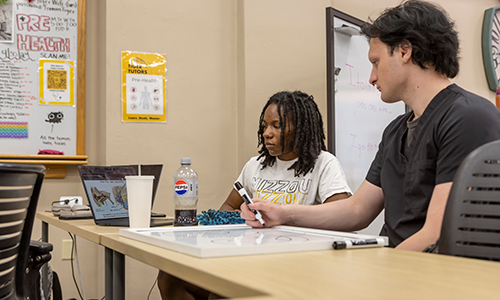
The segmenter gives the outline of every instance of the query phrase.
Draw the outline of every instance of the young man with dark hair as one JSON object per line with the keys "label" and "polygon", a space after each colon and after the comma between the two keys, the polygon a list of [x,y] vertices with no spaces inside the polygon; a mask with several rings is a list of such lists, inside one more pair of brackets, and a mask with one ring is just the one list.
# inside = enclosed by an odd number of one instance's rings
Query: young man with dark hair
{"label": "young man with dark hair", "polygon": [[[500,138],[500,111],[489,101],[452,84],[449,79],[455,77],[459,71],[458,56],[459,48],[458,35],[446,12],[437,5],[425,1],[411,0],[386,10],[373,22],[363,26],[362,31],[370,40],[369,58],[373,67],[369,81],[381,92],[381,99],[388,103],[402,101],[411,108],[411,112],[399,116],[386,127],[376,156],[363,183],[351,198],[316,206],[279,206],[256,198],[250,207],[260,211],[267,227],[283,224],[343,231],[353,231],[366,228],[385,207],[385,222],[381,234],[389,237],[390,246],[402,249],[421,251],[438,240],[445,207],[455,172],[462,161],[472,150],[486,143]],[[241,205],[242,215],[248,225],[262,227],[246,206]]]}

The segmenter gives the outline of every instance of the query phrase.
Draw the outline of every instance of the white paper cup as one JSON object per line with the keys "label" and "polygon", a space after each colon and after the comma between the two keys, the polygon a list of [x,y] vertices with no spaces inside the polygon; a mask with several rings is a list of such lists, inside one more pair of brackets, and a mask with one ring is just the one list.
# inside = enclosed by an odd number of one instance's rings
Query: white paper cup
{"label": "white paper cup", "polygon": [[129,228],[149,228],[150,224],[152,199],[152,192],[154,176],[125,176],[127,189],[127,193],[129,216]]}

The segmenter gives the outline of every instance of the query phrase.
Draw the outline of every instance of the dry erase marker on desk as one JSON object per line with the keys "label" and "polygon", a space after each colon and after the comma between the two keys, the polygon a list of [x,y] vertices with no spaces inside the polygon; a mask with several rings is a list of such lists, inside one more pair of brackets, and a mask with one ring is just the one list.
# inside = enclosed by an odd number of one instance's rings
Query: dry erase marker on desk
{"label": "dry erase marker on desk", "polygon": [[383,238],[375,238],[371,239],[360,239],[358,240],[354,239],[352,240],[334,241],[332,247],[337,250],[344,249],[348,249],[353,248],[351,249],[364,248],[379,247],[383,247],[385,242]]}
{"label": "dry erase marker on desk", "polygon": [[[250,198],[245,189],[243,188],[242,184],[237,181],[234,184],[235,189],[236,189],[247,205],[248,207],[248,205],[253,203]],[[264,226],[265,226],[265,224],[259,211],[250,208],[248,209],[254,213],[257,220]]]}

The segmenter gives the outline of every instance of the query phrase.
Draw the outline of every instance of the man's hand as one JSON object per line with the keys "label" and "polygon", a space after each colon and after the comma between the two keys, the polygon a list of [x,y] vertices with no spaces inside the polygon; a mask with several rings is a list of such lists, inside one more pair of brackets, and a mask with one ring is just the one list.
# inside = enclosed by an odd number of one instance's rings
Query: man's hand
{"label": "man's hand", "polygon": [[[261,213],[266,227],[270,227],[280,225],[286,225],[322,229],[341,231],[355,231],[363,229],[370,224],[373,220],[382,210],[384,206],[384,201],[382,189],[372,184],[365,180],[354,195],[349,198],[318,205],[280,205],[261,199],[251,199],[255,203],[249,205],[250,208],[257,210]],[[246,205],[244,202],[240,207],[241,211],[241,217],[245,220],[247,225],[258,228],[263,227]]]}
{"label": "man's hand", "polygon": [[[265,223],[265,227],[270,227],[283,224],[287,220],[284,218],[285,214],[284,206],[278,205],[265,200],[259,199],[251,199],[254,203],[249,205],[251,209],[258,210],[261,214]],[[257,228],[263,227],[261,223],[255,218],[255,214],[248,209],[246,203],[242,203],[240,207],[241,211],[241,216],[246,222],[246,224],[252,227]]]}

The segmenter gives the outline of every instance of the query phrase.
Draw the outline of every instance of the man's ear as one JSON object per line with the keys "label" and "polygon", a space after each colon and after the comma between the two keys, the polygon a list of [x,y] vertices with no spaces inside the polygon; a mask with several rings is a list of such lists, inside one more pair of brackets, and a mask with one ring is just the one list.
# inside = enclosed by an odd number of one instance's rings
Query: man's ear
{"label": "man's ear", "polygon": [[411,44],[408,40],[403,40],[399,46],[400,51],[402,59],[405,62],[411,62],[412,49],[412,45]]}

